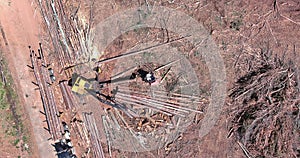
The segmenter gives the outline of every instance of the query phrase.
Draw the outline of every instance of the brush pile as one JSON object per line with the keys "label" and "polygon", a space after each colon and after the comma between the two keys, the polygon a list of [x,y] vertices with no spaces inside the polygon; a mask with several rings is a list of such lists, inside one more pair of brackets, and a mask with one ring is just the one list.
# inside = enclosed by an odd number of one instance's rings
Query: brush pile
{"label": "brush pile", "polygon": [[272,55],[271,51],[265,51],[261,50],[258,54],[251,54],[251,58],[247,57],[243,59],[241,57],[236,63],[236,68],[239,67],[239,70],[246,70],[236,82],[234,87],[231,91],[229,96],[231,100],[229,104],[235,109],[231,109],[230,116],[232,123],[229,136],[233,134],[239,143],[243,144],[243,152],[249,157],[300,157],[300,136],[299,138],[300,129],[299,110],[300,106],[299,87],[297,70],[292,62],[276,55]]}

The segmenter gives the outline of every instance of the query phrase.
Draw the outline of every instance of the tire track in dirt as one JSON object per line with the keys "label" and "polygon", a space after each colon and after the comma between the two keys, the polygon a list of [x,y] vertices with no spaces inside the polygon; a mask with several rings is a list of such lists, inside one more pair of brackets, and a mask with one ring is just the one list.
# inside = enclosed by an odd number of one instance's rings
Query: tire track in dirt
{"label": "tire track in dirt", "polygon": [[1,24],[1,21],[0,24],[0,29],[2,37],[4,40],[6,47],[8,45],[8,41],[7,41],[5,33]]}
{"label": "tire track in dirt", "polygon": [[55,157],[54,149],[51,145],[51,142],[47,139],[51,137],[48,132],[42,127],[47,127],[44,121],[46,117],[39,112],[43,110],[42,104],[36,104],[36,102],[40,102],[40,96],[37,91],[34,90],[35,86],[30,82],[34,80],[33,75],[26,66],[30,62],[28,46],[32,44],[34,49],[37,49],[39,41],[39,36],[42,32],[41,21],[38,10],[33,10],[37,8],[34,1],[24,0],[13,0],[7,1],[5,0],[0,3],[0,10],[1,32],[3,40],[4,42],[0,43],[2,51],[8,63],[8,67],[12,75],[20,103],[18,106],[24,106],[20,108],[27,112],[24,116],[25,123],[31,130],[32,142],[36,142],[29,145],[33,152],[29,157],[37,157],[50,158]]}

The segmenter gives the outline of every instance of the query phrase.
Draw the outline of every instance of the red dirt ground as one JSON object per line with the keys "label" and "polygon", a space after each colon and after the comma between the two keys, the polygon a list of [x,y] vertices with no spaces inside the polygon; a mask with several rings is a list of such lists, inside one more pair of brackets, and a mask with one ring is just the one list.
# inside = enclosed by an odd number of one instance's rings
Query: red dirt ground
{"label": "red dirt ground", "polygon": [[[46,118],[38,111],[43,111],[43,109],[38,91],[35,91],[31,81],[34,81],[33,74],[26,65],[30,64],[29,51],[28,46],[31,45],[33,49],[38,49],[39,37],[42,33],[41,24],[41,20],[38,9],[36,9],[34,1],[26,0],[4,0],[0,2],[0,23],[4,33],[0,38],[1,50],[6,58],[10,70],[17,88],[20,104],[24,110],[23,120],[25,125],[32,129],[29,137],[33,138],[29,147],[32,152],[30,155],[26,154],[20,156],[25,157],[41,157],[37,155],[45,155],[42,157],[54,157],[53,148],[48,140],[49,136],[47,131],[42,128],[46,125],[43,121]],[[8,146],[4,145],[0,148],[8,152],[7,157],[16,156],[19,150],[14,150]]]}
{"label": "red dirt ground", "polygon": [[[256,52],[266,48],[268,46],[275,54],[282,55],[284,51],[286,56],[294,61],[299,68],[300,59],[295,52],[299,52],[300,22],[300,2],[296,0],[277,0],[249,1],[245,0],[237,1],[224,0],[202,1],[186,1],[182,0],[178,1],[164,0],[154,1],[150,0],[146,1],[130,1],[120,0],[112,1],[98,0],[94,5],[96,17],[94,24],[118,11],[147,3],[151,5],[161,5],[177,9],[188,14],[200,22],[211,34],[218,46],[224,59],[227,73],[228,89],[234,88],[234,83],[238,77],[242,76],[247,67],[244,67],[244,62],[252,62],[251,58],[257,58]],[[42,23],[38,10],[35,10],[35,3],[28,0],[5,0],[0,2],[0,23],[5,33],[5,37],[1,36],[1,49],[4,53],[8,61],[15,82],[18,88],[19,99],[24,103],[24,108],[28,114],[28,123],[31,122],[33,142],[31,145],[34,151],[32,157],[39,157],[36,155],[45,155],[49,157],[54,157],[53,149],[47,139],[50,135],[42,128],[46,125],[42,121],[46,118],[38,112],[42,109],[39,94],[32,89],[36,88],[30,82],[34,80],[33,75],[26,66],[29,62],[29,56],[28,45],[32,45],[34,49],[38,49],[39,35],[44,34],[41,24]],[[175,142],[169,146],[172,152],[168,152],[164,149],[156,151],[141,153],[129,153],[115,150],[114,155],[126,157],[237,157],[235,158],[246,157],[236,141],[233,137],[228,137],[229,128],[231,121],[228,117],[229,111],[234,108],[228,99],[224,109],[217,123],[207,136],[199,140],[198,133],[199,124],[193,123],[185,133]],[[86,12],[89,16],[89,5],[83,3],[80,12]],[[74,8],[66,8],[76,10],[77,6],[72,4],[79,1],[69,1]],[[15,150],[7,150],[9,155],[14,155]],[[24,97],[26,93],[30,96],[28,98]],[[248,61],[238,60],[243,58]]]}

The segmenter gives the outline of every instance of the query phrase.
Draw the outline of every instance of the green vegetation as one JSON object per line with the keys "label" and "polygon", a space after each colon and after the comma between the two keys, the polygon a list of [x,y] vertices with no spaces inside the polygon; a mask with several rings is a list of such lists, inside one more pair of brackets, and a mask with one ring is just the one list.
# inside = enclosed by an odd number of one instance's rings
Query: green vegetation
{"label": "green vegetation", "polygon": [[23,142],[28,142],[28,137],[25,135],[24,134],[22,138]]}
{"label": "green vegetation", "polygon": [[195,51],[193,55],[195,56],[193,57],[196,57],[200,55],[200,52],[199,51]]}
{"label": "green vegetation", "polygon": [[[12,77],[8,71],[7,66],[7,65],[1,56],[0,57],[0,70],[0,116],[1,116],[0,120],[1,126],[3,133],[8,140],[10,140],[11,144],[17,148],[23,147],[23,145],[28,143],[29,139],[28,140],[27,130],[24,126],[22,121],[21,120],[21,115],[20,115],[22,110],[18,100],[18,97],[15,90]],[[2,79],[5,78],[5,80]]]}
{"label": "green vegetation", "polygon": [[239,31],[242,24],[243,24],[241,19],[236,19],[231,22],[230,23],[230,28],[234,30]]}
{"label": "green vegetation", "polygon": [[20,139],[16,139],[13,143],[14,146],[17,146],[20,141]]}
{"label": "green vegetation", "polygon": [[7,105],[5,98],[6,100],[5,94],[6,96],[6,90],[5,92],[4,86],[2,82],[0,82],[0,110],[4,110],[8,108],[8,103]]}
{"label": "green vegetation", "polygon": [[243,24],[243,15],[245,12],[246,11],[242,11],[238,12],[234,12],[233,14],[234,18],[233,19],[230,23],[230,28],[234,30],[239,31],[241,27]]}

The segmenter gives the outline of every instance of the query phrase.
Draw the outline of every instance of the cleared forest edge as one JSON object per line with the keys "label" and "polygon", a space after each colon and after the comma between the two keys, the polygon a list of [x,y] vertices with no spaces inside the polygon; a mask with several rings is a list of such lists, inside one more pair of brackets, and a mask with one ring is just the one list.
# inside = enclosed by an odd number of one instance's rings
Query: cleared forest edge
{"label": "cleared forest edge", "polygon": [[[17,125],[26,118],[25,123],[30,127],[29,136],[34,143],[28,146],[32,149],[32,155],[21,155],[25,157],[56,157],[52,144],[62,138],[72,142],[70,149],[75,149],[77,157],[92,157],[96,155],[103,157],[227,157],[300,157],[300,123],[299,119],[300,115],[300,92],[299,44],[300,30],[300,3],[296,0],[267,0],[263,1],[233,0],[199,0],[195,1],[175,0],[65,0],[2,0],[0,4],[0,44],[7,63],[7,69],[11,72],[14,82],[14,89],[1,84],[0,96],[6,96],[9,106],[4,108],[11,112],[12,123],[17,124],[14,128],[19,134],[21,127]],[[130,8],[145,7],[149,12],[158,6],[171,8],[189,15],[203,25],[216,44],[223,58],[225,64],[228,90],[225,105],[222,107],[220,117],[209,133],[200,139],[199,137],[203,116],[198,114],[193,117],[186,131],[179,133],[173,141],[162,145],[162,148],[140,152],[121,150],[112,146],[110,132],[115,133],[110,123],[124,122],[126,128],[135,127],[137,131],[141,129],[151,131],[161,122],[149,119],[120,119],[122,115],[115,111],[117,118],[112,117],[112,108],[99,102],[99,95],[93,93],[97,100],[90,95],[79,97],[72,92],[72,85],[68,81],[75,72],[95,78],[95,72],[89,70],[95,66],[89,62],[99,59],[94,59],[93,53],[101,55],[101,59],[117,56],[136,46],[150,42],[165,42],[178,36],[172,31],[165,29],[146,28],[142,29],[138,28],[124,32],[110,43],[103,52],[98,51],[96,36],[106,39],[112,36],[114,32],[111,26],[107,26],[104,34],[94,35],[96,26],[110,16]],[[213,90],[210,75],[205,61],[201,59],[201,52],[195,51],[195,46],[183,40],[169,45],[173,48],[167,50],[184,52],[186,57],[190,59],[193,68],[197,70],[196,78],[202,83],[196,86],[206,95],[205,102],[210,102],[216,98],[209,97]],[[52,111],[50,115],[60,120],[55,122],[56,126],[61,128],[61,121],[65,123],[64,130],[51,131],[47,124],[40,92],[41,88],[51,89],[50,98]],[[97,78],[104,81],[109,80],[116,63],[106,64],[96,66]],[[40,69],[44,79],[43,86],[38,87],[33,71],[30,59],[28,46],[30,46],[31,52],[40,63],[35,67]],[[133,105],[135,100],[142,96],[131,97],[124,87],[119,86],[119,90],[120,100],[126,101]],[[164,81],[173,89],[178,80],[171,81],[175,73],[168,73],[171,68],[165,72],[169,75]],[[83,119],[81,113],[92,110],[94,118]],[[162,21],[158,20],[156,25],[169,25],[178,21]],[[161,101],[145,100],[156,108],[160,106]],[[124,144],[117,142],[120,146],[134,147],[136,143]],[[13,144],[21,144],[23,138],[21,133],[19,140],[15,139]],[[44,55],[39,54],[41,50],[37,43],[43,44]],[[151,53],[145,53],[140,56],[146,58],[151,58]],[[136,15],[146,18],[147,14],[140,12]],[[140,93],[141,88],[135,87],[133,92]],[[21,112],[18,113],[19,102],[23,106]],[[17,156],[13,154],[15,150],[11,150],[7,156]],[[107,93],[113,93],[112,89],[106,88]],[[175,105],[166,110],[173,112]],[[12,80],[1,77],[4,82]],[[163,117],[163,121],[169,121],[168,117]],[[19,97],[15,101],[14,93]],[[124,139],[131,140],[122,136],[120,140]],[[203,103],[203,113],[206,107]],[[164,115],[158,115],[158,120]],[[55,75],[56,81],[51,80]],[[90,103],[94,106],[87,108]],[[99,132],[103,128],[105,133]],[[201,42],[198,47],[204,46]],[[187,109],[178,109],[183,112]],[[163,104],[169,106],[170,102]],[[53,133],[59,136],[53,137]]]}
{"label": "cleared forest edge", "polygon": [[[31,127],[28,125],[29,121],[26,121],[26,117],[23,107],[19,101],[15,86],[11,75],[8,70],[4,59],[0,53],[0,79],[1,77],[0,85],[0,89],[1,93],[0,97],[1,103],[0,101],[1,108],[0,106],[2,120],[1,121],[2,131],[5,133],[2,133],[4,138],[10,140],[10,144],[3,144],[2,150],[6,148],[15,149],[17,153],[12,150],[5,151],[8,153],[8,156],[11,155],[17,156],[15,155],[26,157],[26,155],[30,154],[32,145],[31,136],[29,131]],[[12,148],[8,147],[12,145]]]}

